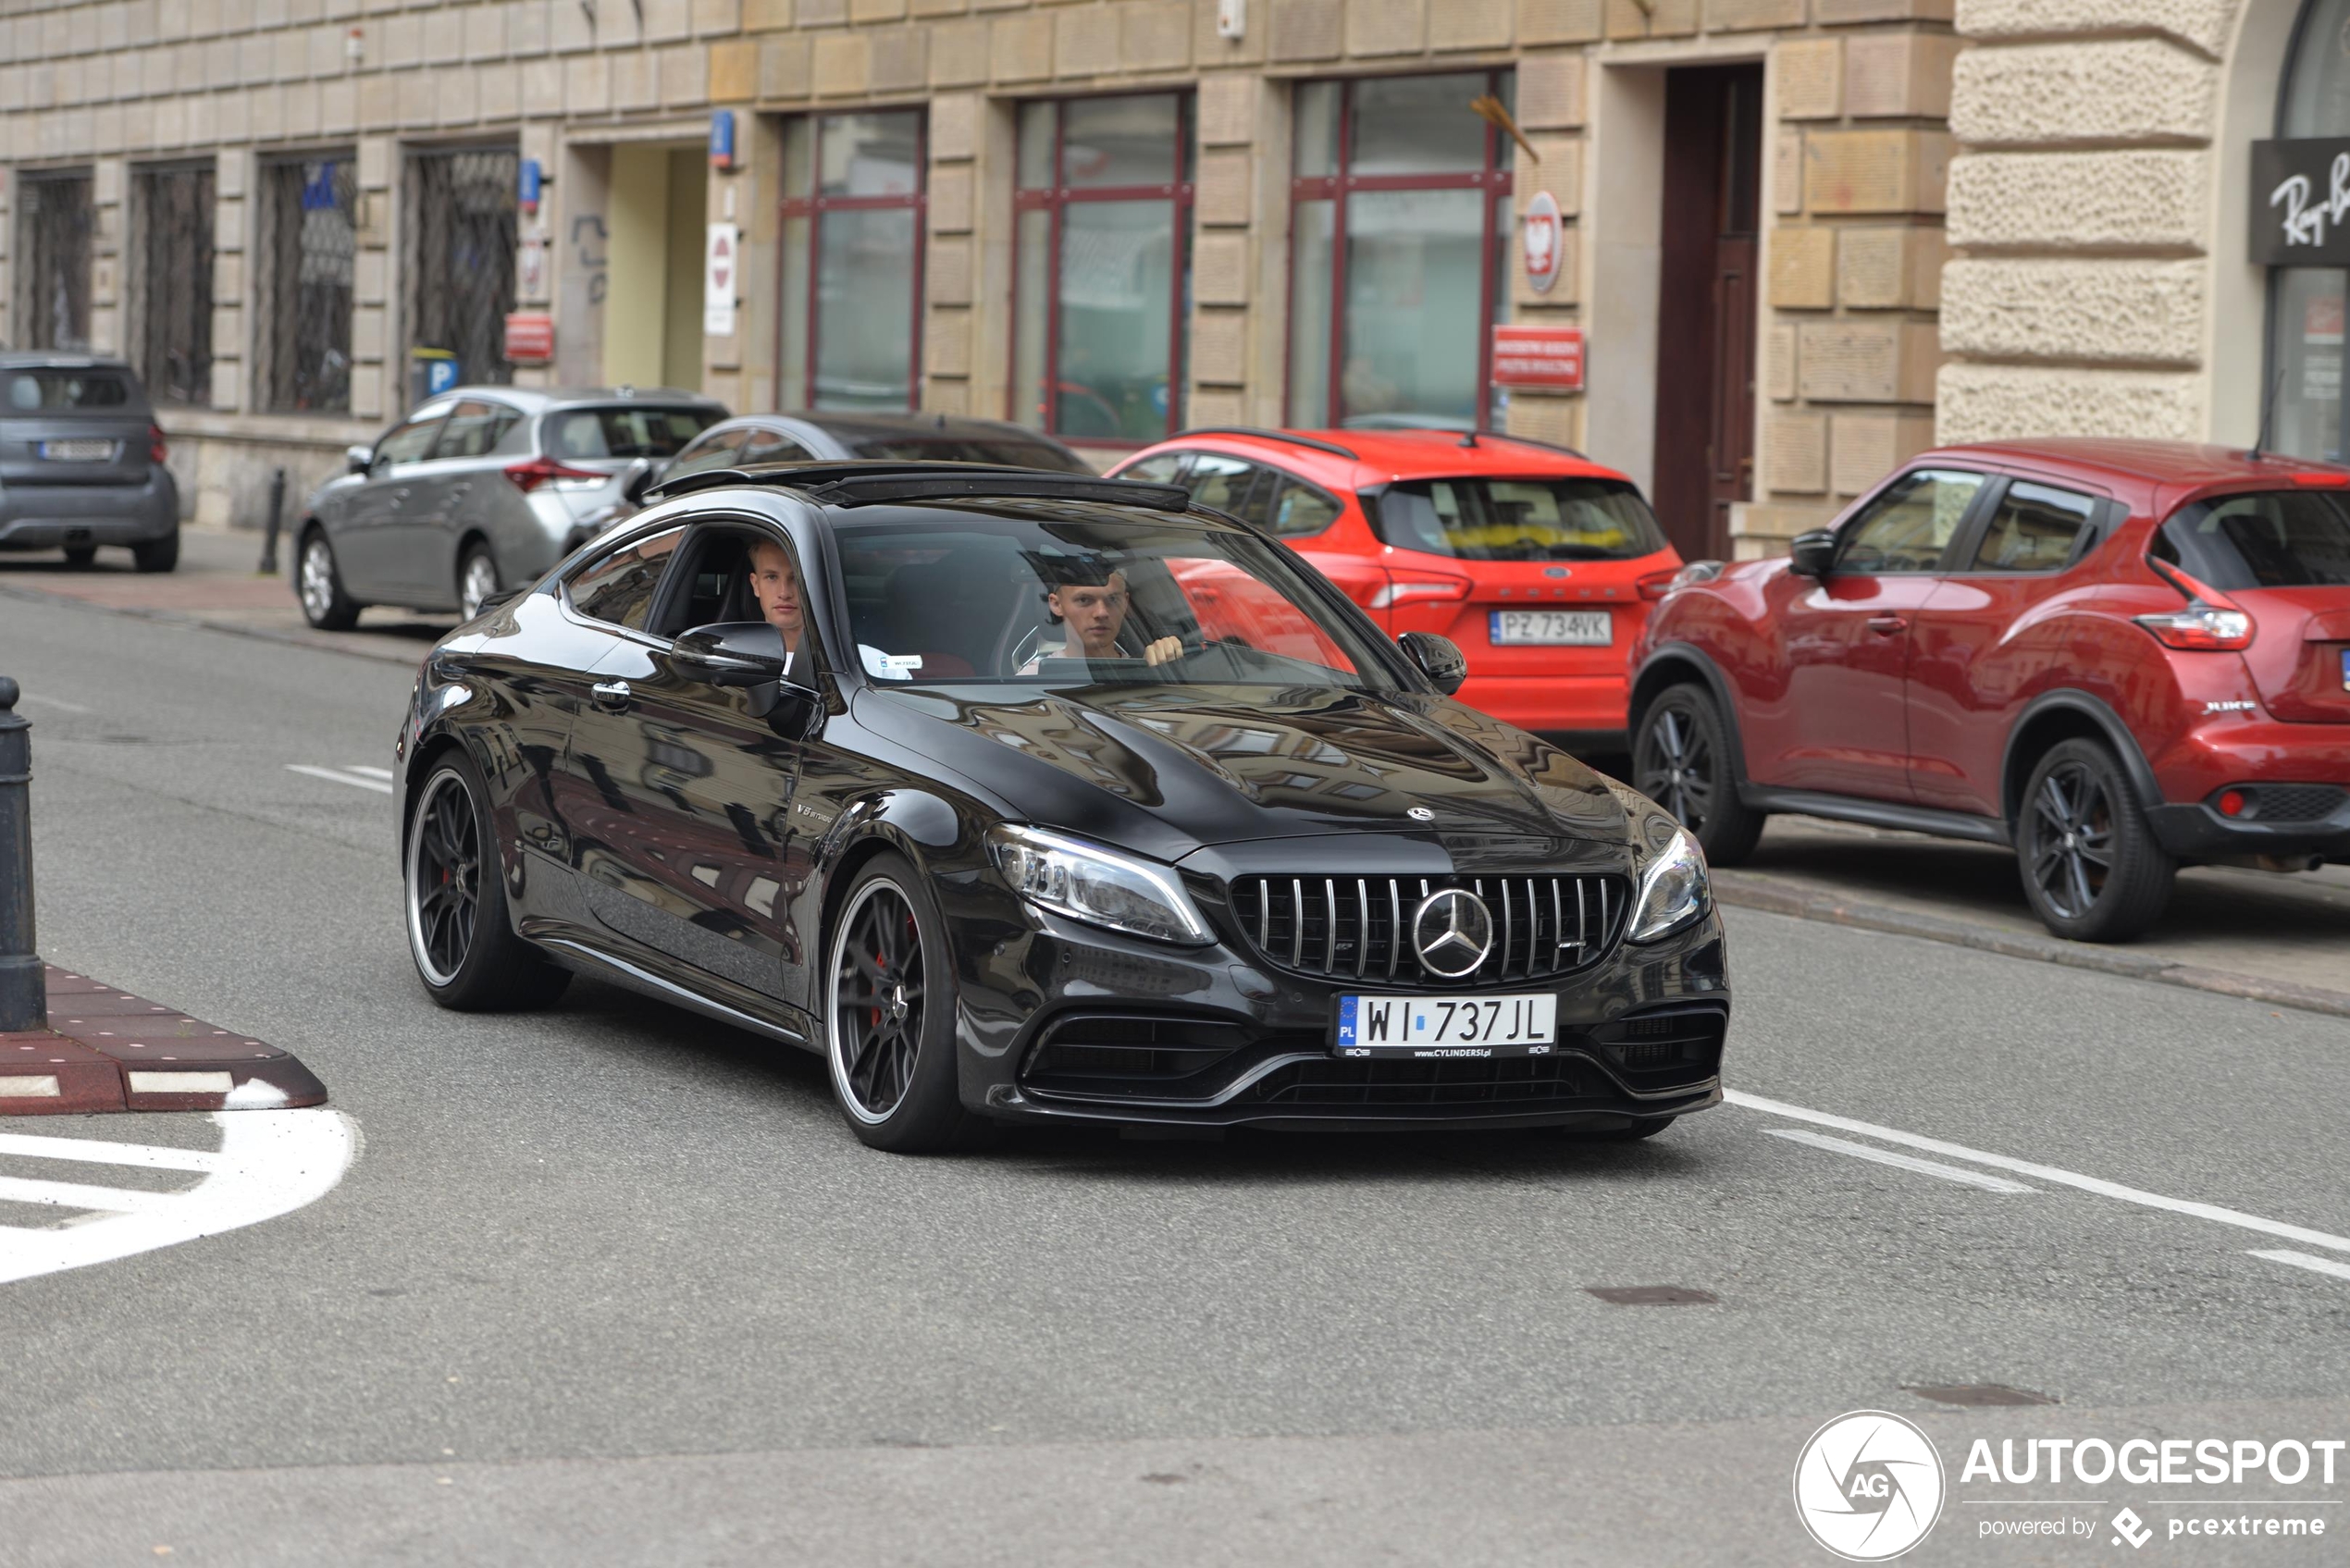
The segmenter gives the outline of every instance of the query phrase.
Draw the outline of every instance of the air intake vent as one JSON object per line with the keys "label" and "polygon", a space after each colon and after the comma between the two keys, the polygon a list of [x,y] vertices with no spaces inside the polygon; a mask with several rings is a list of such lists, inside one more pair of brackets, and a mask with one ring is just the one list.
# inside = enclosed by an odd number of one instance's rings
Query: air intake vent
{"label": "air intake vent", "polygon": [[[1630,890],[1626,879],[1610,874],[1541,875],[1478,878],[1247,876],[1232,883],[1233,909],[1254,947],[1270,963],[1283,969],[1335,979],[1429,987],[1481,987],[1572,973],[1599,961],[1621,935]],[[1490,916],[1491,947],[1483,963],[1467,975],[1447,976],[1423,965],[1411,938],[1414,915],[1430,895],[1452,887],[1476,893]]]}

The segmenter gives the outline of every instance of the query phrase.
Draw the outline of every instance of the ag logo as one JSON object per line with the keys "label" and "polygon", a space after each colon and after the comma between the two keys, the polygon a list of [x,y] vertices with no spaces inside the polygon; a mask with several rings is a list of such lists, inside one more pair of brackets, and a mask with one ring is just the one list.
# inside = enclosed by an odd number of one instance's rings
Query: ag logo
{"label": "ag logo", "polygon": [[1837,1418],[1812,1434],[1795,1466],[1794,1491],[1799,1515],[1815,1540],[1835,1555],[1855,1562],[1879,1562],[1898,1557],[1923,1540],[1936,1522],[1944,1498],[1945,1475],[1938,1455],[1926,1436],[1909,1421],[1884,1412],[1860,1411]]}

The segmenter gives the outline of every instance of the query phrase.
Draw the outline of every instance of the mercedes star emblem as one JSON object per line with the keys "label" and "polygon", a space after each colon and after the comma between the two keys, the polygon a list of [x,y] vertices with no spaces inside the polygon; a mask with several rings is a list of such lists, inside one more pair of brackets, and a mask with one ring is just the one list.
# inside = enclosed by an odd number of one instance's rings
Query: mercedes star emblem
{"label": "mercedes star emblem", "polygon": [[1422,806],[1413,806],[1408,809],[1406,815],[1412,821],[1422,822],[1434,821],[1435,814],[1431,809]]}
{"label": "mercedes star emblem", "polygon": [[1420,903],[1413,918],[1412,933],[1420,962],[1429,972],[1446,979],[1461,979],[1478,970],[1491,951],[1494,926],[1488,907],[1476,894],[1455,888],[1433,893]]}

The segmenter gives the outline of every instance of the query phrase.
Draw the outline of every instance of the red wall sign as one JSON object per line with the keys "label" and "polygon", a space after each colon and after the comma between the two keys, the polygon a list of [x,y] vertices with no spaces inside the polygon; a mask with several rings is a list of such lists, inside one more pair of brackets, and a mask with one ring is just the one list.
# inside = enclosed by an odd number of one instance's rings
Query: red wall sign
{"label": "red wall sign", "polygon": [[542,313],[512,313],[504,318],[504,357],[508,362],[517,364],[547,364],[555,357],[555,334],[551,315]]}
{"label": "red wall sign", "polygon": [[1493,329],[1492,380],[1497,386],[1579,390],[1584,387],[1585,341],[1579,326],[1496,325]]}

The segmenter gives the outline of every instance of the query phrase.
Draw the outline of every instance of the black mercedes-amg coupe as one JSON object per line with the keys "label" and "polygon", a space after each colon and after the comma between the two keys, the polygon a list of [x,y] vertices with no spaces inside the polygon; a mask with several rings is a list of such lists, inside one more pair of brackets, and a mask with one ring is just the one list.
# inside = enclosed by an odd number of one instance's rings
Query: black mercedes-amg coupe
{"label": "black mercedes-amg coupe", "polygon": [[1592,1137],[1638,1138],[1716,1101],[1729,1000],[1723,933],[1695,841],[1647,797],[1450,698],[1465,670],[1452,643],[1422,633],[1390,641],[1369,615],[1263,530],[1194,505],[1181,488],[953,464],[817,463],[688,475],[640,514],[449,636],[427,658],[396,747],[407,937],[427,991],[452,1008],[549,1002],[578,970],[824,1056],[849,1127],[879,1148],[933,1150],[1013,1120],[1199,1127],[1558,1127]]}

